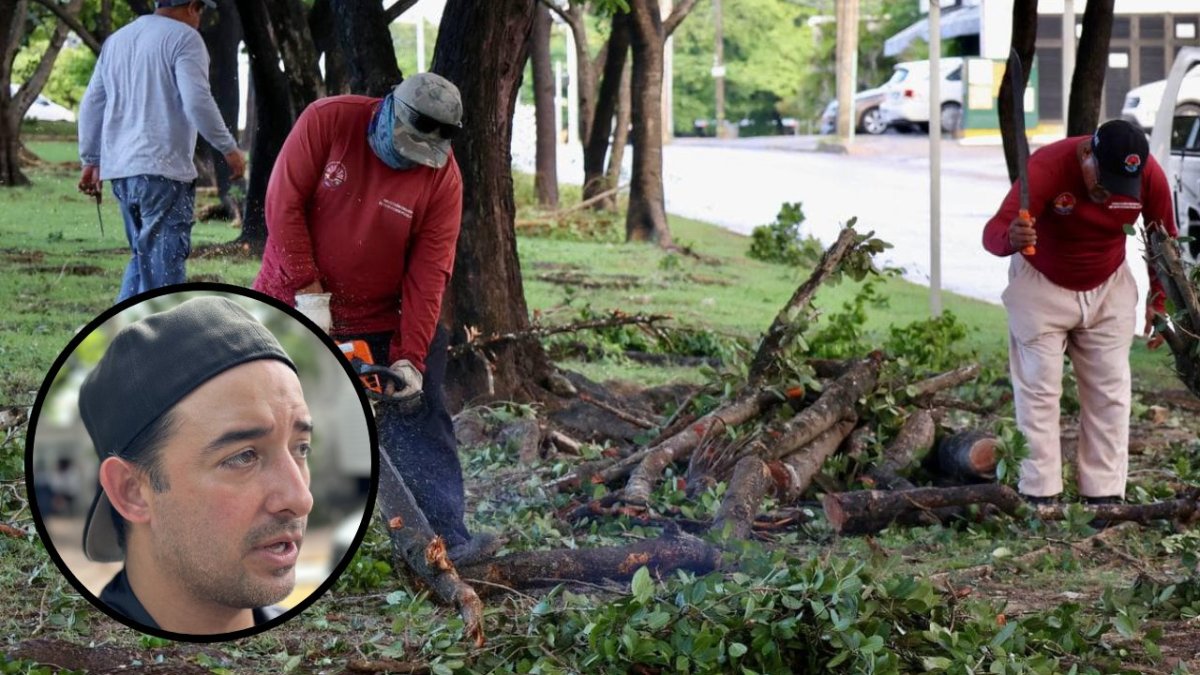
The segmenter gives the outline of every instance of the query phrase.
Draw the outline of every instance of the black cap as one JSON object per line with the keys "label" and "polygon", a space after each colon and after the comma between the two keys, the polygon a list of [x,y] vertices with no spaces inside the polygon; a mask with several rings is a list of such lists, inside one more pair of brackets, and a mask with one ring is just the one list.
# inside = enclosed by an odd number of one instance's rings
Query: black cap
{"label": "black cap", "polygon": [[1148,143],[1144,132],[1129,122],[1122,120],[1112,120],[1100,126],[1094,134],[1092,140],[1092,151],[1095,156],[1099,170],[1098,180],[1110,192],[1140,200],[1142,174],[1148,157]]}
{"label": "black cap", "polygon": [[[166,7],[170,7],[181,6],[190,4],[193,0],[157,0],[156,5],[161,8]],[[216,0],[198,0],[211,9],[215,9],[217,6]]]}
{"label": "black cap", "polygon": [[[173,309],[148,316],[122,329],[112,340],[105,353],[79,389],[80,415],[100,460],[120,455],[140,432],[195,389],[222,372],[253,360],[272,359],[282,361],[295,371],[295,366],[272,333],[245,309],[224,297],[201,297],[186,301]],[[84,552],[90,560],[106,562],[122,560],[123,554],[118,544],[107,497],[101,489],[93,503],[85,525]]]}

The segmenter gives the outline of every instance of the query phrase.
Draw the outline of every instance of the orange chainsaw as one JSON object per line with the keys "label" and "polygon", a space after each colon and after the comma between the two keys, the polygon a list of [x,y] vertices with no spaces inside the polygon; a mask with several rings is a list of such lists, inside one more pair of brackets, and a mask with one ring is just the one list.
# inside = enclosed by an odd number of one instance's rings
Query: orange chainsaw
{"label": "orange chainsaw", "polygon": [[393,391],[400,391],[407,387],[407,382],[396,372],[386,367],[375,364],[368,344],[363,340],[351,340],[336,343],[344,357],[349,361],[352,369],[359,378],[369,398],[377,401],[395,404],[403,414],[412,414],[420,410],[423,400],[421,390],[407,397],[401,398],[384,393],[386,385],[391,384]]}

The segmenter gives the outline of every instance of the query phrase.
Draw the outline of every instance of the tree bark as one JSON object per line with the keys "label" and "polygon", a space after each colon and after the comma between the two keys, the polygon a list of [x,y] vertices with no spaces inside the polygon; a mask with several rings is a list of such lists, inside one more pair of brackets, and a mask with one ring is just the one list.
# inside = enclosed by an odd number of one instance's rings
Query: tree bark
{"label": "tree bark", "polygon": [[997,440],[991,433],[979,430],[967,430],[945,437],[938,445],[937,453],[939,472],[948,479],[961,482],[975,482],[995,480]]}
{"label": "tree bark", "polygon": [[[240,80],[238,64],[238,52],[242,34],[240,18],[233,0],[218,0],[217,19],[200,31],[210,55],[210,87],[225,124],[234,137],[238,138],[238,115],[240,104]],[[223,156],[213,148],[202,136],[198,136],[196,160],[211,165],[224,215],[230,219],[238,219],[240,215],[240,205],[230,197],[231,172]],[[244,192],[244,180],[240,187]]]}
{"label": "tree bark", "polygon": [[[449,324],[453,346],[468,341],[470,330],[494,333],[517,333],[530,327],[516,246],[510,147],[513,115],[533,20],[534,3],[523,0],[499,0],[483,3],[466,0],[448,0],[443,15],[431,68],[459,86],[464,104],[464,130],[454,141],[454,153],[463,175],[464,207],[454,269],[443,305],[442,320]],[[544,395],[538,385],[551,373],[551,367],[538,341],[522,340],[475,352],[477,358],[458,359],[449,364],[447,392],[453,408],[470,399],[534,399]]]}
{"label": "tree bark", "polygon": [[1092,0],[1087,3],[1082,22],[1082,32],[1079,40],[1069,100],[1069,109],[1067,121],[1067,136],[1090,135],[1098,125],[1100,114],[1100,104],[1107,67],[1109,47],[1113,21],[1114,0]]}
{"label": "tree bark", "polygon": [[[1011,48],[1016,50],[1021,61],[1023,74],[1022,87],[1028,83],[1034,54],[1037,26],[1037,0],[1014,0],[1012,12]],[[1014,110],[1011,77],[1006,69],[997,98],[999,123],[1010,182],[1017,180],[1018,172],[1014,131],[1015,116],[1025,112]]]}
{"label": "tree bark", "polygon": [[[893,523],[904,524],[917,514],[931,515],[940,510],[977,504],[990,505],[1010,516],[1019,515],[1024,501],[1011,487],[995,484],[981,484],[968,486],[945,488],[922,488],[900,491],[885,491],[871,490],[826,494],[823,501],[826,518],[835,531],[845,534],[868,534],[880,531]],[[1157,520],[1176,520],[1194,522],[1198,514],[1197,494],[1193,491],[1175,499],[1147,504],[1082,505],[1092,515],[1095,524],[1128,521],[1133,521],[1145,524]],[[1065,520],[1068,504],[1048,504],[1031,507],[1035,516],[1043,520]]]}
{"label": "tree bark", "polygon": [[550,55],[551,21],[550,12],[544,3],[539,3],[535,11],[533,29],[530,35],[530,53],[535,105],[536,131],[536,154],[535,191],[539,205],[552,209],[558,207],[558,187],[556,153],[559,131],[556,127],[554,80]]}
{"label": "tree bark", "polygon": [[753,456],[747,456],[739,460],[728,483],[727,491],[712,525],[712,531],[737,539],[744,539],[750,535],[755,517],[761,505],[762,499],[772,482],[772,474],[765,461]]}
{"label": "tree bark", "polygon": [[778,394],[763,390],[755,390],[741,395],[691,424],[677,434],[637,455],[631,456],[622,464],[635,467],[624,490],[623,501],[635,504],[647,504],[654,486],[666,467],[691,453],[703,441],[723,432],[727,428],[741,424],[760,415],[766,408],[780,401]]}
{"label": "tree bark", "polygon": [[789,504],[798,500],[808,489],[817,475],[821,472],[824,462],[836,452],[853,429],[857,421],[856,417],[840,421],[823,432],[803,448],[779,461],[773,461],[768,465],[772,472],[775,490],[782,504]]}
{"label": "tree bark", "polygon": [[474,640],[477,646],[483,646],[485,639],[483,627],[483,605],[475,591],[463,581],[447,556],[444,540],[435,534],[387,453],[380,453],[380,472],[378,488],[379,509],[388,529],[394,556],[429,586],[440,601],[458,609],[464,621],[466,634]]}
{"label": "tree bark", "polygon": [[265,246],[267,234],[265,219],[265,195],[271,172],[287,135],[295,120],[291,89],[286,73],[279,68],[280,54],[275,38],[268,7],[258,0],[235,0],[242,23],[254,89],[253,138],[250,156],[249,178],[241,231],[237,242],[259,253]]}
{"label": "tree bark", "polygon": [[671,247],[672,241],[665,209],[665,197],[662,173],[662,95],[665,33],[658,0],[631,0],[629,4],[632,24],[631,39],[633,58],[632,81],[632,116],[634,123],[632,135],[634,149],[629,201],[626,217],[626,241],[649,241],[664,247]]}
{"label": "tree bark", "polygon": [[613,139],[605,175],[605,184],[610,186],[610,196],[600,203],[609,211],[617,211],[618,205],[624,154],[628,145],[632,123],[632,65],[627,62],[621,77],[616,116],[616,127],[612,135]]}
{"label": "tree bark", "polygon": [[660,539],[640,541],[626,546],[613,547],[523,552],[494,559],[486,563],[463,568],[459,571],[463,579],[484,584],[477,584],[484,595],[508,589],[523,589],[557,584],[570,581],[597,582],[605,580],[628,581],[640,567],[647,567],[652,575],[662,575],[677,569],[685,569],[700,575],[715,570],[719,561],[719,550],[700,539],[674,530],[667,530]]}
{"label": "tree bark", "polygon": [[349,89],[351,93],[380,97],[385,95],[402,80],[402,74],[397,64],[391,36],[382,5],[377,2],[360,2],[352,0],[330,0],[335,22],[336,40],[345,59],[349,76]]}
{"label": "tree bark", "polygon": [[910,489],[914,486],[904,477],[912,467],[922,459],[933,446],[936,428],[933,418],[929,411],[924,409],[917,409],[911,413],[898,433],[884,451],[883,460],[879,465],[867,472],[864,482],[873,485],[879,489]]}
{"label": "tree bark", "polygon": [[335,29],[337,20],[331,4],[331,0],[315,0],[308,14],[308,25],[318,57],[324,55],[325,87],[327,95],[339,95],[351,93],[345,55]]}
{"label": "tree bark", "polygon": [[[585,141],[583,199],[590,199],[616,186],[605,179],[605,160],[608,154],[610,137],[613,132],[613,118],[618,106],[629,46],[630,37],[629,14],[616,12],[612,17],[609,41],[606,47],[601,84],[597,95],[589,135]],[[596,209],[603,208],[604,204],[597,204]]]}
{"label": "tree bark", "polygon": [[774,371],[778,357],[796,332],[795,315],[807,307],[819,286],[835,272],[843,259],[857,245],[857,234],[852,227],[844,227],[834,244],[827,249],[807,280],[797,288],[790,299],[778,313],[763,337],[750,366],[748,380],[751,386],[760,385]]}
{"label": "tree bark", "polygon": [[317,53],[308,26],[306,9],[301,0],[263,0],[270,14],[272,29],[284,64],[291,95],[293,121],[312,102],[324,96],[324,85],[318,66]]}
{"label": "tree bark", "polygon": [[977,363],[959,367],[925,379],[904,387],[905,393],[912,399],[923,399],[943,391],[960,386],[976,378],[981,371],[981,366]]}

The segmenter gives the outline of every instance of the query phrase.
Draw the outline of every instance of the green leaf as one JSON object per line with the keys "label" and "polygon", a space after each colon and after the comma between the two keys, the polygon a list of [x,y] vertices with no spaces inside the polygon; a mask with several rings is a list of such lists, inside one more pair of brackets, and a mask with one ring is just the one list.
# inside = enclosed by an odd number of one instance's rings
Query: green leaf
{"label": "green leaf", "polygon": [[1136,632],[1136,627],[1133,620],[1129,615],[1123,613],[1118,615],[1114,622],[1114,626],[1119,633],[1124,637],[1128,639],[1133,638]]}
{"label": "green leaf", "polygon": [[924,670],[929,671],[946,670],[950,668],[953,662],[949,658],[943,657],[923,657],[922,662]]}
{"label": "green leaf", "polygon": [[1127,224],[1122,227],[1126,235],[1132,236],[1136,235],[1136,230],[1132,224]]}
{"label": "green leaf", "polygon": [[651,599],[653,592],[653,583],[648,569],[644,566],[637,570],[631,581],[631,591],[637,601],[641,604],[645,604]]}
{"label": "green leaf", "polygon": [[745,654],[748,650],[747,646],[739,642],[734,642],[729,645],[728,652],[731,658],[739,658]]}

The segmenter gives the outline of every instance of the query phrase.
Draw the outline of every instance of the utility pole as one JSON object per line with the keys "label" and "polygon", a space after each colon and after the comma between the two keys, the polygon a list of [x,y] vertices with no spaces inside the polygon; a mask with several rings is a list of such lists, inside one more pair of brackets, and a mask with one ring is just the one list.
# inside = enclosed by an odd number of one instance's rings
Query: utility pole
{"label": "utility pole", "polygon": [[930,58],[929,63],[929,98],[930,186],[930,307],[932,316],[936,318],[942,315],[941,274],[941,87],[942,81],[940,63],[941,41],[940,0],[930,0],[928,17]]}
{"label": "utility pole", "polygon": [[719,139],[726,137],[725,122],[725,67],[723,61],[723,14],[721,0],[713,0],[714,24],[715,29],[714,50],[714,64],[712,70],[715,87],[715,103],[716,135]]}
{"label": "utility pole", "polygon": [[859,5],[859,0],[837,0],[836,27],[837,33],[836,56],[838,113],[837,122],[837,135],[846,145],[853,144],[856,120],[854,97],[856,86]]}

